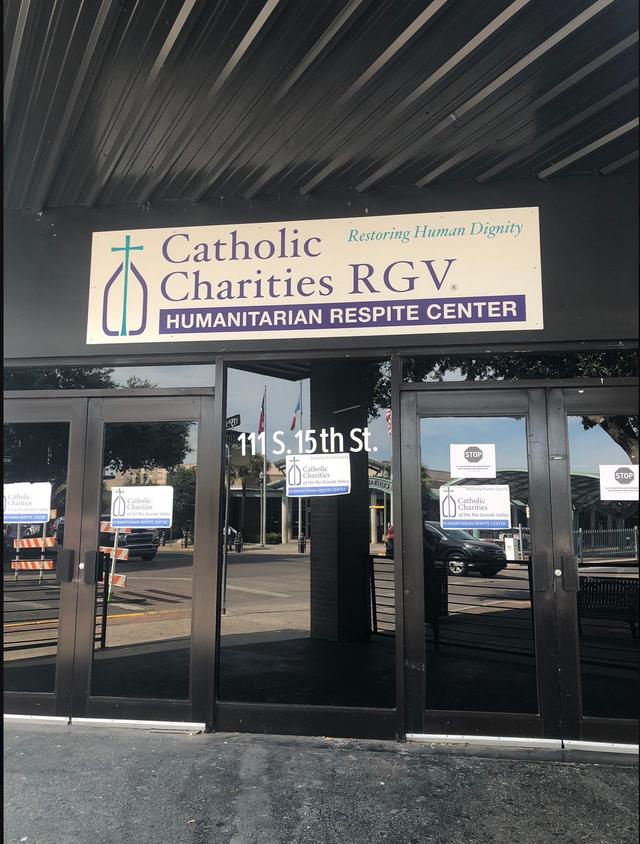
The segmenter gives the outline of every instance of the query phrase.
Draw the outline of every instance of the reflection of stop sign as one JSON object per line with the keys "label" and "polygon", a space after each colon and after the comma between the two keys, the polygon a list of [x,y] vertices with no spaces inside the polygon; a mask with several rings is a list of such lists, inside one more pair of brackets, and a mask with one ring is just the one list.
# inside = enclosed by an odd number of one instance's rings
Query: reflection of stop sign
{"label": "reflection of stop sign", "polygon": [[475,446],[469,446],[466,450],[465,448],[464,456],[467,461],[472,463],[476,463],[480,461],[483,456],[483,452],[479,447]]}
{"label": "reflection of stop sign", "polygon": [[619,483],[623,484],[627,484],[631,483],[634,479],[635,475],[632,469],[625,467],[621,467],[616,470],[614,474],[615,480]]}

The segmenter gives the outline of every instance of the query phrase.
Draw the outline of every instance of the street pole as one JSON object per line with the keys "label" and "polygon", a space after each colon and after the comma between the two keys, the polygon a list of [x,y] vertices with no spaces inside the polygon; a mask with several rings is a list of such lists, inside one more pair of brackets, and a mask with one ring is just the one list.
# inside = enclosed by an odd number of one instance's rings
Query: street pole
{"label": "street pole", "polygon": [[[116,567],[116,561],[119,538],[119,528],[116,528],[115,530],[110,571],[108,578],[108,583],[105,583],[105,588],[108,588],[108,602],[111,602],[112,598],[112,590]],[[106,571],[105,573],[105,579],[107,576]]]}
{"label": "street pole", "polygon": [[[299,548],[303,546],[302,540],[304,535],[303,531],[302,512],[303,514],[302,497],[298,497],[298,540]],[[300,430],[303,431],[303,415],[302,392],[302,381],[299,382],[300,388]]]}
{"label": "street pole", "polygon": [[267,473],[267,387],[265,386],[263,401],[264,413],[264,434],[263,457],[262,499],[261,526],[261,546],[266,547],[266,495]]}
{"label": "street pole", "polygon": [[222,614],[226,614],[226,596],[227,574],[227,555],[229,536],[228,537],[229,521],[229,509],[231,470],[230,449],[228,445],[225,445],[226,469],[226,489],[225,510],[224,527],[223,550],[223,578],[222,601]]}

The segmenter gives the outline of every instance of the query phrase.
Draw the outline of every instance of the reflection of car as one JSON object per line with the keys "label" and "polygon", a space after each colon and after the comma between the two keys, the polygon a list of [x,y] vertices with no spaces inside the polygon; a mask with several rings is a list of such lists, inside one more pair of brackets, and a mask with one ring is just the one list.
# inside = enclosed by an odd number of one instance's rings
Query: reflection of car
{"label": "reflection of car", "polygon": [[472,534],[460,529],[443,528],[436,522],[424,522],[425,528],[436,541],[435,553],[437,560],[442,560],[446,562],[449,575],[466,575],[469,570],[475,570],[485,576],[493,576],[506,567],[506,555],[499,546],[489,541],[476,539]]}
{"label": "reflection of car", "polygon": [[[118,548],[129,550],[128,560],[139,558],[145,561],[152,561],[156,555],[160,540],[160,532],[156,530],[141,528],[143,529],[132,529],[130,533],[120,533],[118,539]],[[99,545],[103,547],[113,547],[115,533],[99,532]],[[58,543],[62,544],[64,529],[64,518],[59,518],[56,528],[56,535]],[[110,517],[108,513],[101,517],[101,521],[108,522]]]}
{"label": "reflection of car", "polygon": [[12,559],[14,555],[13,542],[13,538],[8,528],[10,526],[4,526],[3,531],[3,557],[4,563]]}
{"label": "reflection of car", "polygon": [[[21,538],[38,538],[42,536],[43,527],[42,523],[22,523],[20,526],[20,534]],[[4,525],[5,533],[10,533],[14,539],[17,537],[17,524]],[[50,520],[47,524],[46,533],[47,536],[55,536],[54,520]]]}
{"label": "reflection of car", "polygon": [[[17,537],[18,533],[18,524],[7,524],[3,526],[3,556],[5,562],[15,559],[16,555],[16,550],[14,547],[14,541]],[[43,527],[41,523],[32,524],[28,523],[24,523],[20,525],[20,537],[23,539],[32,538],[40,538],[42,535]],[[21,548],[19,554],[20,558],[24,560],[37,559],[41,557],[41,549],[37,548]],[[46,532],[46,536],[55,536],[54,521],[48,521]],[[56,553],[53,549],[47,549],[48,557]]]}

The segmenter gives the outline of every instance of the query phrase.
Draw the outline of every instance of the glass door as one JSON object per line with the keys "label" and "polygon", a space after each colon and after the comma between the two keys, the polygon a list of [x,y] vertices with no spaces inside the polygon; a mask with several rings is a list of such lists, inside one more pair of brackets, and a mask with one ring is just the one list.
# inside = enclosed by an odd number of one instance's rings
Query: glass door
{"label": "glass door", "polygon": [[556,556],[555,567],[562,575],[556,578],[557,616],[562,693],[566,713],[564,736],[602,741],[637,741],[640,692],[638,668],[638,395],[636,387],[571,387],[549,391],[548,408]]}
{"label": "glass door", "polygon": [[[77,568],[79,560],[81,507],[87,407],[86,399],[54,398],[45,400],[20,398],[4,401],[4,467],[3,583],[3,647],[5,712],[68,716],[70,711],[77,600]],[[36,520],[10,506],[17,484],[50,484],[50,494]]]}
{"label": "glass door", "polygon": [[[216,569],[217,565],[216,520],[212,494],[216,484],[212,471],[213,437],[208,425],[213,420],[212,396],[90,399],[82,526],[78,626],[74,681],[74,712],[75,716],[128,717],[156,720],[211,720],[213,704],[205,700],[213,684]],[[137,508],[135,523],[111,517],[113,497]],[[201,623],[198,628],[199,662],[196,667],[195,617],[198,612]],[[158,508],[172,511],[171,525],[166,527]],[[169,493],[170,503],[157,504]]]}
{"label": "glass door", "polygon": [[541,737],[559,737],[562,729],[558,680],[548,455],[544,391],[523,389],[415,390],[402,387],[402,537],[405,578],[405,635],[408,732]]}
{"label": "glass door", "polygon": [[[169,396],[10,398],[5,403],[4,448],[5,517],[4,532],[4,666],[6,711],[31,714],[212,722],[219,517],[218,511],[219,449],[215,446],[213,390],[173,390]],[[140,525],[118,527],[110,522],[113,490],[136,497],[143,512],[150,501],[170,490],[172,521],[166,529],[143,515]],[[25,483],[50,484],[51,500],[37,519],[23,520],[7,504]]]}

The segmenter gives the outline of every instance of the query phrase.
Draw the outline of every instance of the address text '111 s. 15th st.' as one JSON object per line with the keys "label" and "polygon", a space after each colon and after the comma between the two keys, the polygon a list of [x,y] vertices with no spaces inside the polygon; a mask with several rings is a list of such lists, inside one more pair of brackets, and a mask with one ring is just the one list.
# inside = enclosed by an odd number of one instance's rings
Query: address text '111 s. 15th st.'
{"label": "address text '111 s. 15th st.'", "polygon": [[[332,426],[327,429],[309,429],[297,431],[294,436],[300,454],[329,453],[357,453],[362,451],[375,452],[379,449],[371,444],[371,433],[368,428],[353,427],[346,436]],[[238,438],[242,456],[264,453],[265,441],[265,432],[257,433],[241,433]],[[270,437],[272,443],[269,449],[270,453],[274,456],[293,453],[291,449],[286,448],[284,440],[284,431],[274,430]]]}

